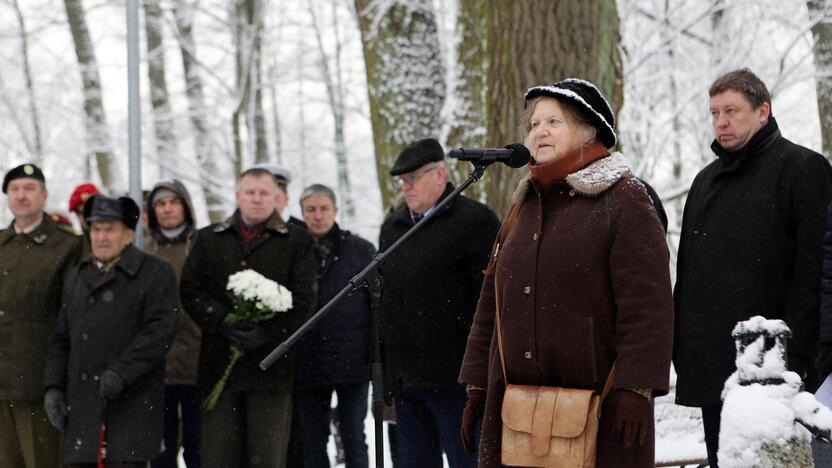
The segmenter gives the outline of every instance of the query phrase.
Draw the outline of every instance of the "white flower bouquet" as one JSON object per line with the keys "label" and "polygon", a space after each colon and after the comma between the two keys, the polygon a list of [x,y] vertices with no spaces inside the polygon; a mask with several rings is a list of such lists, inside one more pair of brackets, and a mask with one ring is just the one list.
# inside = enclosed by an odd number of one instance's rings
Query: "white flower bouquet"
{"label": "white flower bouquet", "polygon": [[[227,288],[231,293],[234,304],[234,311],[225,317],[223,321],[238,322],[244,322],[254,324],[271,319],[276,313],[285,312],[292,308],[292,294],[287,288],[253,270],[248,269],[230,275],[228,279]],[[236,363],[246,353],[234,345],[229,346],[230,359],[220,380],[215,385],[206,399],[205,406],[207,410],[212,410],[215,406]]]}

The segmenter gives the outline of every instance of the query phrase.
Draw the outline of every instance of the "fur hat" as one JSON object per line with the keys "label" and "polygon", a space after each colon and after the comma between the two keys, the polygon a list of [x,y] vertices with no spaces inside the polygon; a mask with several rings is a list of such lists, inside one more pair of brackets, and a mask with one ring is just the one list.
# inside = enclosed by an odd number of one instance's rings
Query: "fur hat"
{"label": "fur hat", "polygon": [[580,79],[571,78],[549,85],[532,87],[525,93],[525,104],[527,105],[532,99],[543,96],[550,97],[562,101],[566,101],[583,110],[585,115],[596,129],[600,141],[607,149],[615,146],[617,139],[614,129],[615,125],[615,118],[612,110],[608,102],[597,87],[591,83]]}
{"label": "fur hat", "polygon": [[128,229],[135,230],[139,218],[140,212],[138,205],[129,197],[110,198],[102,195],[97,195],[88,199],[84,206],[84,217],[88,223],[108,221],[121,221]]}

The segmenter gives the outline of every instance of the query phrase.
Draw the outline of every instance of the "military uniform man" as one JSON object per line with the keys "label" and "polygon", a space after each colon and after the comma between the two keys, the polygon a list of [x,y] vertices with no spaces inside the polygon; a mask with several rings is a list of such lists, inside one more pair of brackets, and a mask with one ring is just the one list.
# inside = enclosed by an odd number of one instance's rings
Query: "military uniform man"
{"label": "military uniform man", "polygon": [[4,177],[2,190],[7,196],[8,207],[15,217],[10,226],[0,232],[0,467],[53,468],[59,465],[59,432],[50,426],[43,408],[42,372],[45,364],[48,338],[53,332],[61,301],[61,291],[65,274],[78,259],[81,251],[81,240],[71,230],[60,226],[44,214],[44,206],[48,196],[43,171],[33,164],[24,164],[10,170]]}

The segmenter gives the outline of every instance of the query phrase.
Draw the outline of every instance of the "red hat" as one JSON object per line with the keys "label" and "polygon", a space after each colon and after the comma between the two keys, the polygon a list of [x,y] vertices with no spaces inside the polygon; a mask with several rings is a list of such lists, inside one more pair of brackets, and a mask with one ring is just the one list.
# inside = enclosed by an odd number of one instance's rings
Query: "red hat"
{"label": "red hat", "polygon": [[75,212],[80,207],[92,196],[99,194],[100,192],[94,184],[86,183],[87,184],[82,184],[76,187],[71,196],[69,202],[69,212]]}

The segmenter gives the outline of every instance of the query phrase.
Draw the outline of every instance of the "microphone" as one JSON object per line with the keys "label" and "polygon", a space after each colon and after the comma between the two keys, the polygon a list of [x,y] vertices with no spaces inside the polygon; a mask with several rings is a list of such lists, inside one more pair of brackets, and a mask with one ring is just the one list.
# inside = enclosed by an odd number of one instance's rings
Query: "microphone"
{"label": "microphone", "polygon": [[501,162],[512,168],[519,168],[527,164],[531,158],[529,150],[523,145],[518,143],[514,143],[508,145],[503,148],[481,148],[465,149],[461,148],[450,151],[449,156],[462,161],[466,161],[486,163]]}

